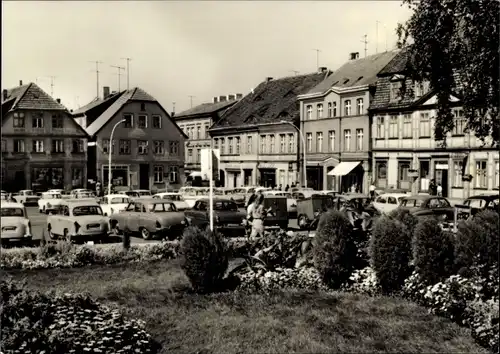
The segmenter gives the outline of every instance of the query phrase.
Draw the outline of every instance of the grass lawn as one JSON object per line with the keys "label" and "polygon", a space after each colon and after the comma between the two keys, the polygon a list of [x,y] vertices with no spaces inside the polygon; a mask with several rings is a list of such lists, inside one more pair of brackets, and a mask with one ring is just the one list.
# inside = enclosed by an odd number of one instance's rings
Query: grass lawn
{"label": "grass lawn", "polygon": [[223,293],[201,296],[189,292],[189,284],[175,260],[155,263],[53,270],[22,271],[4,271],[4,275],[11,274],[17,281],[26,277],[29,287],[42,290],[56,289],[65,292],[89,292],[102,302],[111,302],[120,304],[130,316],[141,318],[147,321],[148,330],[162,346],[162,352],[194,353],[219,353],[350,352],[406,352],[479,353],[487,351],[475,344],[468,331],[445,319],[429,315],[425,309],[399,299],[383,298],[372,298],[353,294],[337,293],[333,295],[301,292],[282,292],[268,295],[236,293]]}

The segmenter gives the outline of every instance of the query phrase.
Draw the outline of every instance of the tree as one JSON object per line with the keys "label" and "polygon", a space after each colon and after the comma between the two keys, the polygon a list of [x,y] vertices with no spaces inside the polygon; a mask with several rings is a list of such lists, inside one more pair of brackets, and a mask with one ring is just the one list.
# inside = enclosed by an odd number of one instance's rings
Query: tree
{"label": "tree", "polygon": [[398,47],[408,50],[408,58],[405,71],[416,82],[427,80],[437,95],[437,113],[435,129],[435,139],[446,144],[446,134],[454,128],[454,121],[448,97],[452,94],[460,98],[463,106],[464,116],[467,120],[466,129],[485,143],[491,138],[493,145],[498,145],[500,132],[499,99],[499,7],[499,0],[403,0],[414,12],[405,24],[398,24],[397,33],[399,38]]}

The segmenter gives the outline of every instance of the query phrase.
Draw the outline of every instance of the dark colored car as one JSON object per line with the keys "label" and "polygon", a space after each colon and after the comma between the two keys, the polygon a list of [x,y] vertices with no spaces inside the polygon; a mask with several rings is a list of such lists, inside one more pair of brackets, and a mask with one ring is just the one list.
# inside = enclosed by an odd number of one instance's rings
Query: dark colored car
{"label": "dark colored car", "polygon": [[442,221],[443,226],[448,227],[453,223],[455,210],[447,199],[443,197],[426,195],[415,195],[413,196],[405,197],[398,208],[407,209],[412,214],[417,217],[428,216],[434,216]]}
{"label": "dark colored car", "polygon": [[454,206],[457,208],[457,219],[467,219],[474,216],[479,212],[485,210],[492,210],[500,213],[500,195],[496,194],[480,194],[482,195],[473,196],[466,199],[463,204],[458,204]]}
{"label": "dark colored car", "polygon": [[268,195],[264,195],[264,209],[271,209],[264,220],[264,227],[278,227],[286,231],[288,227],[288,212],[287,197],[283,196]]}
{"label": "dark colored car", "polygon": [[[246,218],[246,214],[242,212],[238,211],[238,207],[234,201],[224,198],[213,198],[214,216],[214,227],[220,230],[236,230],[244,232],[245,228],[243,222]],[[189,225],[196,226],[204,230],[210,224],[209,211],[209,198],[204,198],[196,201],[194,207],[185,211],[186,218],[188,219]]]}
{"label": "dark colored car", "polygon": [[311,225],[312,221],[319,217],[319,215],[325,211],[334,207],[334,198],[329,195],[314,195],[310,197],[303,199],[297,201],[297,205],[298,225],[300,229],[308,229]]}

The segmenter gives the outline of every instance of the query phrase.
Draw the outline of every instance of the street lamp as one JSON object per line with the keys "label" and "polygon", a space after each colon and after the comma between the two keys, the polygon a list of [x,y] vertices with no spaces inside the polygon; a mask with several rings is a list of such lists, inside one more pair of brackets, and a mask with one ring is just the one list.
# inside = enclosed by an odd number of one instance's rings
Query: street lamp
{"label": "street lamp", "polygon": [[108,195],[112,194],[111,193],[112,181],[111,183],[112,176],[112,172],[111,168],[112,162],[112,156],[113,138],[114,132],[117,126],[122,123],[126,121],[125,119],[122,119],[115,124],[113,128],[110,136],[109,153],[108,175]]}
{"label": "street lamp", "polygon": [[301,138],[303,147],[303,177],[304,187],[308,188],[307,187],[307,181],[306,162],[306,144],[305,139],[303,134],[297,126],[290,122],[289,121],[281,120],[280,123],[291,125],[292,127],[296,129]]}

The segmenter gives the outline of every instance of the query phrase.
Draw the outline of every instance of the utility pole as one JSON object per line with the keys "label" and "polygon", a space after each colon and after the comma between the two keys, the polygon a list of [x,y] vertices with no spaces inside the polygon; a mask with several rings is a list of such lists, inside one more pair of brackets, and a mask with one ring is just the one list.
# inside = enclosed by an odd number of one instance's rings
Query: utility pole
{"label": "utility pole", "polygon": [[101,61],[90,61],[91,63],[95,63],[96,67],[95,71],[96,73],[96,97],[99,98],[99,72],[100,74],[99,68],[99,64],[103,64],[102,63]]}
{"label": "utility pole", "polygon": [[322,51],[319,49],[311,49],[315,51],[316,51],[316,57],[317,69],[319,69],[319,53]]}
{"label": "utility pole", "polygon": [[127,57],[123,58],[120,59],[125,60],[127,61],[126,69],[127,71],[127,90],[129,90],[129,64],[132,59]]}
{"label": "utility pole", "polygon": [[379,39],[378,34],[378,26],[380,22],[380,21],[377,20],[376,23],[376,52],[378,55],[378,37]]}
{"label": "utility pole", "polygon": [[54,83],[54,79],[57,77],[53,76],[49,76],[49,77],[51,80],[51,85],[50,83],[51,91],[51,95],[52,97],[54,93],[53,91]]}
{"label": "utility pole", "polygon": [[366,59],[367,53],[367,45],[368,43],[367,38],[367,34],[366,34],[362,37],[364,37],[364,39],[360,41],[363,43],[364,43],[364,49],[365,57]]}
{"label": "utility pole", "polygon": [[193,105],[193,98],[197,97],[195,96],[189,95],[191,96],[187,96],[190,98],[190,106],[192,109]]}
{"label": "utility pole", "polygon": [[118,92],[120,92],[121,78],[121,70],[125,70],[125,68],[120,66],[109,65],[111,66],[109,67],[113,67],[118,69]]}
{"label": "utility pole", "polygon": [[293,72],[295,76],[300,72],[295,70],[290,70],[290,72]]}

